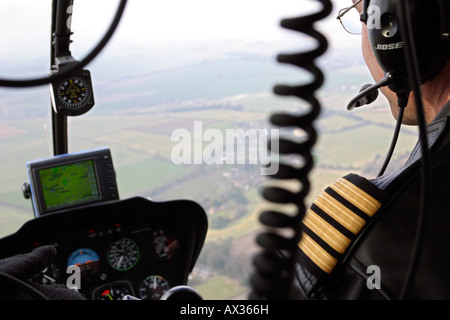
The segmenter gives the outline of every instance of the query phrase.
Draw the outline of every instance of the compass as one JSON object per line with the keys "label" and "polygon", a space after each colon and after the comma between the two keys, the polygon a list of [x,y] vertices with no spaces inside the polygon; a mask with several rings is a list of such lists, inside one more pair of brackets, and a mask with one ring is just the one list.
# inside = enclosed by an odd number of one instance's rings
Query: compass
{"label": "compass", "polygon": [[51,86],[53,107],[54,107],[56,113],[58,113],[69,116],[76,116],[84,114],[92,108],[95,104],[93,95],[93,91],[90,72],[87,70],[81,70],[80,72],[74,73],[60,81],[56,82],[52,82]]}

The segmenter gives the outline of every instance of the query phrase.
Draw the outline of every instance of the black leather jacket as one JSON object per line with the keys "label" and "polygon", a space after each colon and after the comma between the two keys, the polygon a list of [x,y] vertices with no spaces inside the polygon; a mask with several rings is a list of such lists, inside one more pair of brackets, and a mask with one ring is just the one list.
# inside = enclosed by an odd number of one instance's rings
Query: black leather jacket
{"label": "black leather jacket", "polygon": [[[297,298],[302,299],[398,299],[402,291],[408,268],[417,228],[420,208],[421,181],[420,146],[418,143],[405,166],[378,179],[369,181],[383,191],[387,196],[377,213],[373,216],[352,241],[329,275],[320,280],[304,265],[297,263]],[[416,274],[406,299],[450,299],[450,272],[447,268],[450,264],[450,123],[450,101],[444,107],[431,124],[427,126],[428,140],[431,153],[431,197],[426,217],[424,239]],[[379,286],[373,282],[373,265],[379,272]]]}

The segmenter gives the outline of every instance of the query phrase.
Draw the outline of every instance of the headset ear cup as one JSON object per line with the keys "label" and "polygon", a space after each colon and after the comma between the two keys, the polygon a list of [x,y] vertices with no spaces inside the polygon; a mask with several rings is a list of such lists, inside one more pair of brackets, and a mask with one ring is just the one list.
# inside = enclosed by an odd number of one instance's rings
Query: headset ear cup
{"label": "headset ear cup", "polygon": [[433,66],[430,71],[429,78],[424,80],[430,79],[440,72],[440,71],[450,58],[450,5],[450,1],[446,0],[437,0],[439,13],[440,13],[440,32],[439,34],[440,38],[438,52],[435,58]]}
{"label": "headset ear cup", "polygon": [[[441,17],[440,7],[437,1],[422,0],[420,1],[413,1],[411,5],[412,9],[412,20],[416,51],[418,58],[419,67],[422,83],[424,83],[434,77],[442,68],[448,57],[448,47],[447,49],[442,37],[442,33],[444,22]],[[449,18],[448,13],[445,19]]]}
{"label": "headset ear cup", "polygon": [[[373,52],[380,66],[386,73],[389,72],[396,75],[396,80],[390,87],[394,92],[408,91],[410,89],[408,79],[409,75],[405,63],[403,43],[398,17],[396,1],[392,0],[366,0],[364,6],[366,11],[363,15],[366,19],[366,23],[368,30],[368,35]],[[442,67],[448,56],[448,50],[444,50],[441,36],[442,26],[440,7],[437,0],[430,1],[428,0],[409,0],[409,4],[410,10],[409,15],[413,29],[412,32],[417,55],[422,84],[432,78]]]}
{"label": "headset ear cup", "polygon": [[406,66],[404,63],[404,54],[402,48],[403,44],[400,30],[398,28],[398,24],[395,11],[395,1],[387,0],[370,0],[365,6],[365,13],[368,36],[372,50],[377,61],[380,66],[385,73],[391,73],[395,75],[395,83],[390,85],[391,90],[397,91],[408,86],[407,81],[399,82],[408,76]]}

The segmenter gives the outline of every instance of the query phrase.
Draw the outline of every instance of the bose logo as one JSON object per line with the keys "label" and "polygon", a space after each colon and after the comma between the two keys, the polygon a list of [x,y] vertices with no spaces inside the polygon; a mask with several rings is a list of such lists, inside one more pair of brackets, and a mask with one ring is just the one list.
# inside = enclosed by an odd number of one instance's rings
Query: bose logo
{"label": "bose logo", "polygon": [[385,44],[377,44],[376,48],[374,49],[381,50],[393,50],[402,48],[404,42],[397,42],[399,43]]}

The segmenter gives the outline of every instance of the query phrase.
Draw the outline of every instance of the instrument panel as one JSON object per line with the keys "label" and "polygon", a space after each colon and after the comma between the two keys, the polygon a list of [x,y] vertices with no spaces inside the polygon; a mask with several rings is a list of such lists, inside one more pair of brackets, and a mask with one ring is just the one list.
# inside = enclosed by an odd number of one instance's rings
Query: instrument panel
{"label": "instrument panel", "polygon": [[57,254],[52,264],[33,281],[45,284],[67,284],[70,276],[69,267],[76,266],[81,273],[79,291],[87,300],[119,300],[125,295],[131,295],[144,300],[159,300],[164,293],[173,287],[186,284],[190,273],[200,252],[206,235],[207,221],[205,211],[193,201],[181,200],[165,202],[153,202],[144,198],[137,197],[131,199],[108,202],[42,216],[28,222],[16,233],[0,240],[0,258],[28,252],[39,246],[51,245],[56,248]]}

